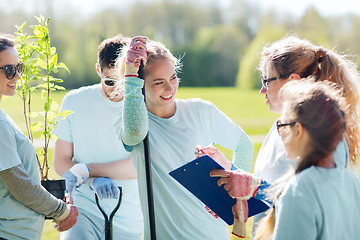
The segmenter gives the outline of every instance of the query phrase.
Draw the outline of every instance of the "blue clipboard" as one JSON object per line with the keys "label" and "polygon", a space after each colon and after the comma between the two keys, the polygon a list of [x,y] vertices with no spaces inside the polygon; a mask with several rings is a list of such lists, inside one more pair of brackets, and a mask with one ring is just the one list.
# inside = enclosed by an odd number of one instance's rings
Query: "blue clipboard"
{"label": "blue clipboard", "polygon": [[[170,172],[169,174],[213,211],[223,220],[229,225],[233,225],[234,220],[234,216],[232,212],[232,208],[236,201],[228,195],[228,192],[221,186],[220,188],[217,184],[219,177],[210,177],[210,171],[214,169],[225,169],[208,155],[204,155]],[[253,198],[248,199],[249,218],[250,217],[266,210],[270,207],[263,201]]]}

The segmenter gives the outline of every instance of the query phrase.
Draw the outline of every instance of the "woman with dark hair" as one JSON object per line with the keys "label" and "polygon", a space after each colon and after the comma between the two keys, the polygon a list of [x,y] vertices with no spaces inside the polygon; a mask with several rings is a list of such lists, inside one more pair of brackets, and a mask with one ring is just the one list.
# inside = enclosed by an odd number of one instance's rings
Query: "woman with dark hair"
{"label": "woman with dark hair", "polygon": [[[58,231],[64,231],[69,229],[76,223],[77,219],[78,211],[76,207],[65,203],[61,200],[57,199],[44,189],[40,184],[40,179],[35,150],[31,142],[4,111],[0,109],[0,185],[0,239],[40,239],[41,237],[45,216],[51,217],[56,221]],[[19,80],[24,69],[23,63],[19,63],[19,57],[13,41],[9,38],[0,35],[0,101],[3,96],[13,96],[16,92],[16,83]]]}
{"label": "woman with dark hair", "polygon": [[[335,84],[325,81],[317,82],[307,79],[306,80],[292,81],[284,85],[280,93],[283,104],[282,116],[276,123],[276,129],[283,142],[286,152],[286,157],[296,162],[297,167],[289,171],[272,186],[267,185],[266,195],[268,201],[272,202],[274,207],[270,209],[266,217],[262,219],[256,229],[255,239],[297,240],[310,239],[326,240],[331,239],[357,239],[360,234],[358,223],[360,216],[360,207],[358,203],[360,196],[360,182],[352,172],[335,161],[334,152],[338,145],[342,141],[347,128],[347,119],[348,105]],[[223,185],[232,197],[241,199],[248,193],[258,199],[265,199],[264,194],[258,188],[261,182],[261,189],[266,182],[251,174],[240,171],[218,170],[212,170],[210,176],[219,177],[218,185]],[[212,149],[215,157],[224,158],[217,149]],[[252,188],[250,183],[257,183]]]}
{"label": "woman with dark hair", "polygon": [[288,158],[297,161],[297,165],[294,176],[283,178],[272,190],[275,206],[265,219],[263,223],[259,225],[256,232],[255,239],[270,239],[273,229],[273,239],[281,240],[286,239],[357,239],[360,234],[358,223],[360,216],[360,207],[358,203],[360,196],[360,182],[351,171],[342,166],[336,164],[333,153],[347,130],[348,108],[347,102],[335,85],[328,82],[313,82],[306,80],[289,82],[285,85],[281,92],[284,103],[282,117],[277,122],[277,129],[285,146]]}

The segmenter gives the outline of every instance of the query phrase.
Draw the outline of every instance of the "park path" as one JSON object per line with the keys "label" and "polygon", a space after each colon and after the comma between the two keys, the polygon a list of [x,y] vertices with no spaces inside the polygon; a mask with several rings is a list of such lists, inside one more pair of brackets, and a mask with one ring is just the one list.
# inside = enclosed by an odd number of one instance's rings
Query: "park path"
{"label": "park path", "polygon": [[[250,135],[250,137],[254,143],[255,144],[261,144],[263,141],[265,137],[265,135]],[[43,141],[45,140],[41,139],[34,139],[34,144],[35,148],[39,148],[43,146]],[[49,148],[54,148],[55,142],[51,140],[49,144]]]}

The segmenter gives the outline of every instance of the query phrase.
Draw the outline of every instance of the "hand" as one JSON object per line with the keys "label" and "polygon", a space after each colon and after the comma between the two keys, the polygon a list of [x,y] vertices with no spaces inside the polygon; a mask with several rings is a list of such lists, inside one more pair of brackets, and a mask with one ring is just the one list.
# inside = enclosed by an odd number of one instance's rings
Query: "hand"
{"label": "hand", "polygon": [[61,177],[64,178],[65,178],[66,184],[66,192],[68,192],[71,196],[73,192],[75,188],[76,187],[80,187],[82,183],[83,183],[85,179],[89,178],[90,174],[90,172],[86,164],[84,163],[79,163],[81,164],[76,164]]}
{"label": "hand", "polygon": [[138,36],[132,38],[129,48],[127,52],[125,64],[125,76],[128,75],[138,75],[138,71],[142,60],[144,65],[146,64],[147,58],[147,53],[146,42],[148,41],[148,37]]}
{"label": "hand", "polygon": [[202,156],[204,155],[208,155],[212,158],[223,167],[230,170],[232,167],[232,163],[224,156],[220,150],[216,148],[211,145],[206,147],[199,145],[198,145],[194,148],[196,148],[195,154],[197,158]]}
{"label": "hand", "polygon": [[65,211],[63,215],[56,219],[54,219],[55,223],[56,223],[55,228],[60,232],[68,230],[76,224],[78,215],[79,215],[78,209],[74,206],[69,204],[67,206],[67,210]]}
{"label": "hand", "polygon": [[120,194],[120,190],[119,189],[115,184],[112,179],[104,177],[98,177],[96,178],[92,178],[85,182],[87,183],[92,190],[94,190],[100,199],[107,198],[113,198],[117,199],[118,198]]}
{"label": "hand", "polygon": [[250,198],[255,196],[258,189],[261,184],[262,180],[247,172],[240,169],[234,171],[228,170],[215,169],[210,172],[210,176],[215,177],[220,177],[217,183],[220,186],[224,184],[224,188],[228,193],[231,197],[236,198],[243,200],[247,200]]}

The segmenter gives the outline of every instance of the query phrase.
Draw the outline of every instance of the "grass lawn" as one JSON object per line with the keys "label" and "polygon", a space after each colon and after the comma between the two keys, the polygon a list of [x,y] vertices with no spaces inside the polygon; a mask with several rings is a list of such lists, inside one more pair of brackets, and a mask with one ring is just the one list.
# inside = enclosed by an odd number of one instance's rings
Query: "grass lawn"
{"label": "grass lawn", "polygon": [[[232,88],[181,88],[180,86],[177,96],[179,98],[201,98],[212,102],[222,111],[243,128],[248,135],[265,135],[277,117],[279,115],[270,113],[265,103],[265,99],[255,90],[248,91]],[[21,129],[25,129],[22,110],[22,103],[19,97],[15,96],[10,98],[3,98],[0,103],[0,107],[8,114],[12,117],[14,121],[18,124]],[[55,225],[51,221],[47,220],[44,227],[42,240],[48,240],[59,239],[60,234],[51,226]],[[40,93],[33,96],[33,111],[41,111],[42,106]],[[51,148],[49,153],[50,165],[50,177],[55,178],[60,177],[54,172],[52,161],[53,155],[53,151]],[[54,92],[52,96],[55,101],[60,104],[65,92]],[[230,160],[233,156],[231,151],[220,147],[220,148]],[[254,159],[256,159],[257,154],[261,146],[261,143],[255,143]],[[247,225],[248,236],[251,230],[252,222],[252,218],[250,218]],[[238,239],[236,237],[229,238],[232,240]],[[39,134],[34,135],[39,137]],[[250,239],[249,236],[245,239]]]}

